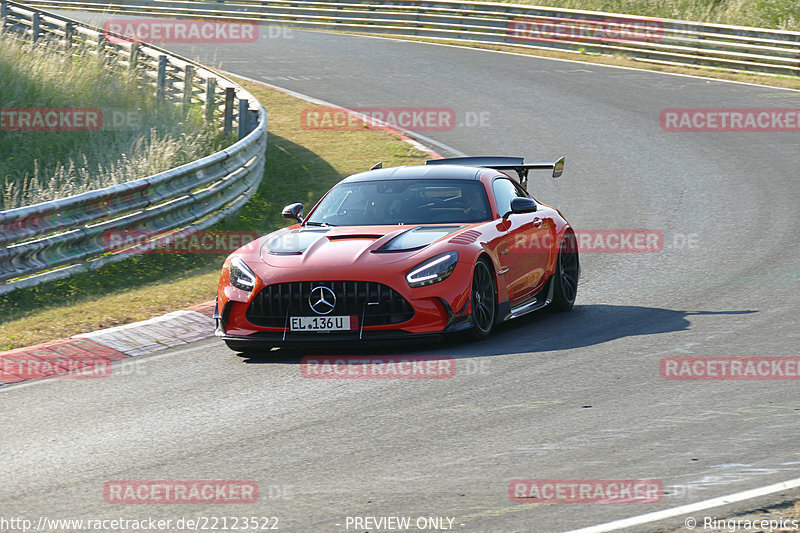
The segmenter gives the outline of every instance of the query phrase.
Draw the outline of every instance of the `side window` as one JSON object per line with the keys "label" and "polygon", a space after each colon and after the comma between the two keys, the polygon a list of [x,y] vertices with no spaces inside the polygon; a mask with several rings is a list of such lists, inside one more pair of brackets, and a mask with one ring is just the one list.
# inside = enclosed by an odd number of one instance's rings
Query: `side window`
{"label": "side window", "polygon": [[510,205],[513,198],[518,197],[527,197],[523,190],[509,179],[502,178],[494,179],[493,186],[493,190],[497,204],[500,216],[502,216],[510,211]]}

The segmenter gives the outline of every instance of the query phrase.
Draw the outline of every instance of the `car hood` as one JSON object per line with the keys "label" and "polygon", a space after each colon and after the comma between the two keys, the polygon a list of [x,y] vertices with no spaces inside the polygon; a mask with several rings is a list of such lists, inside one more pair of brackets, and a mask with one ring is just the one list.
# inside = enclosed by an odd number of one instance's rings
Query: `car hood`
{"label": "car hood", "polygon": [[444,225],[392,226],[340,227],[327,228],[307,227],[292,227],[277,231],[260,239],[259,256],[267,264],[273,267],[339,267],[351,265],[388,264],[404,260],[415,255],[436,242],[456,233],[470,226],[461,224]]}

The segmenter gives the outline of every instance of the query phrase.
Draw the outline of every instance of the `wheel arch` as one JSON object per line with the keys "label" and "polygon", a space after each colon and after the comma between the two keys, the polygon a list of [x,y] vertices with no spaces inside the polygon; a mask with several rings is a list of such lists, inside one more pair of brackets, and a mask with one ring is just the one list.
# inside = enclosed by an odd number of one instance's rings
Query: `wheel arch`
{"label": "wheel arch", "polygon": [[578,247],[578,238],[576,233],[573,228],[566,221],[556,234],[556,238],[550,250],[548,261],[548,278],[556,273],[557,263],[557,259],[562,242],[566,235],[571,234],[574,238],[575,236],[576,248]]}
{"label": "wheel arch", "polygon": [[484,259],[490,269],[490,271],[495,282],[495,296],[496,304],[498,303],[499,293],[499,280],[497,274],[497,270],[495,262],[489,253],[484,250],[478,254],[476,258],[475,263]]}
{"label": "wheel arch", "polygon": [[561,243],[565,236],[569,234],[573,236],[575,241],[575,251],[576,259],[578,266],[578,277],[579,279],[581,274],[580,259],[580,255],[579,251],[580,245],[577,234],[571,226],[567,224],[562,232],[558,242],[558,246],[556,248],[556,255],[560,249]]}

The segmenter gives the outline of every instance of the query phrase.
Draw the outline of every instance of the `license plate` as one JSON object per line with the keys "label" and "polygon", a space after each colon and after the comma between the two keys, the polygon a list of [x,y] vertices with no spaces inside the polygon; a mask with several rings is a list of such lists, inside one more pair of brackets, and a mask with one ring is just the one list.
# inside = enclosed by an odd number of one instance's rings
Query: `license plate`
{"label": "license plate", "polygon": [[290,331],[314,331],[318,332],[337,331],[350,331],[356,329],[356,316],[322,316],[318,317],[291,317],[290,322]]}

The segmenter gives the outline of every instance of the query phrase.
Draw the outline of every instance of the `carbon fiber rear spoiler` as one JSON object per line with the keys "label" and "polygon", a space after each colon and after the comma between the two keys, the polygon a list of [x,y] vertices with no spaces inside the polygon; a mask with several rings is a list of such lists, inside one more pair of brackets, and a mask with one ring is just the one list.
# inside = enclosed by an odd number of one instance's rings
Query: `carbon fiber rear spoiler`
{"label": "carbon fiber rear spoiler", "polygon": [[449,164],[491,168],[497,170],[513,170],[517,172],[521,184],[525,187],[527,183],[528,170],[546,170],[553,169],[552,177],[556,178],[562,175],[566,158],[562,157],[552,163],[525,163],[524,158],[510,157],[500,157],[490,156],[488,157],[462,157],[448,158],[433,160],[428,160],[425,164],[432,165]]}

